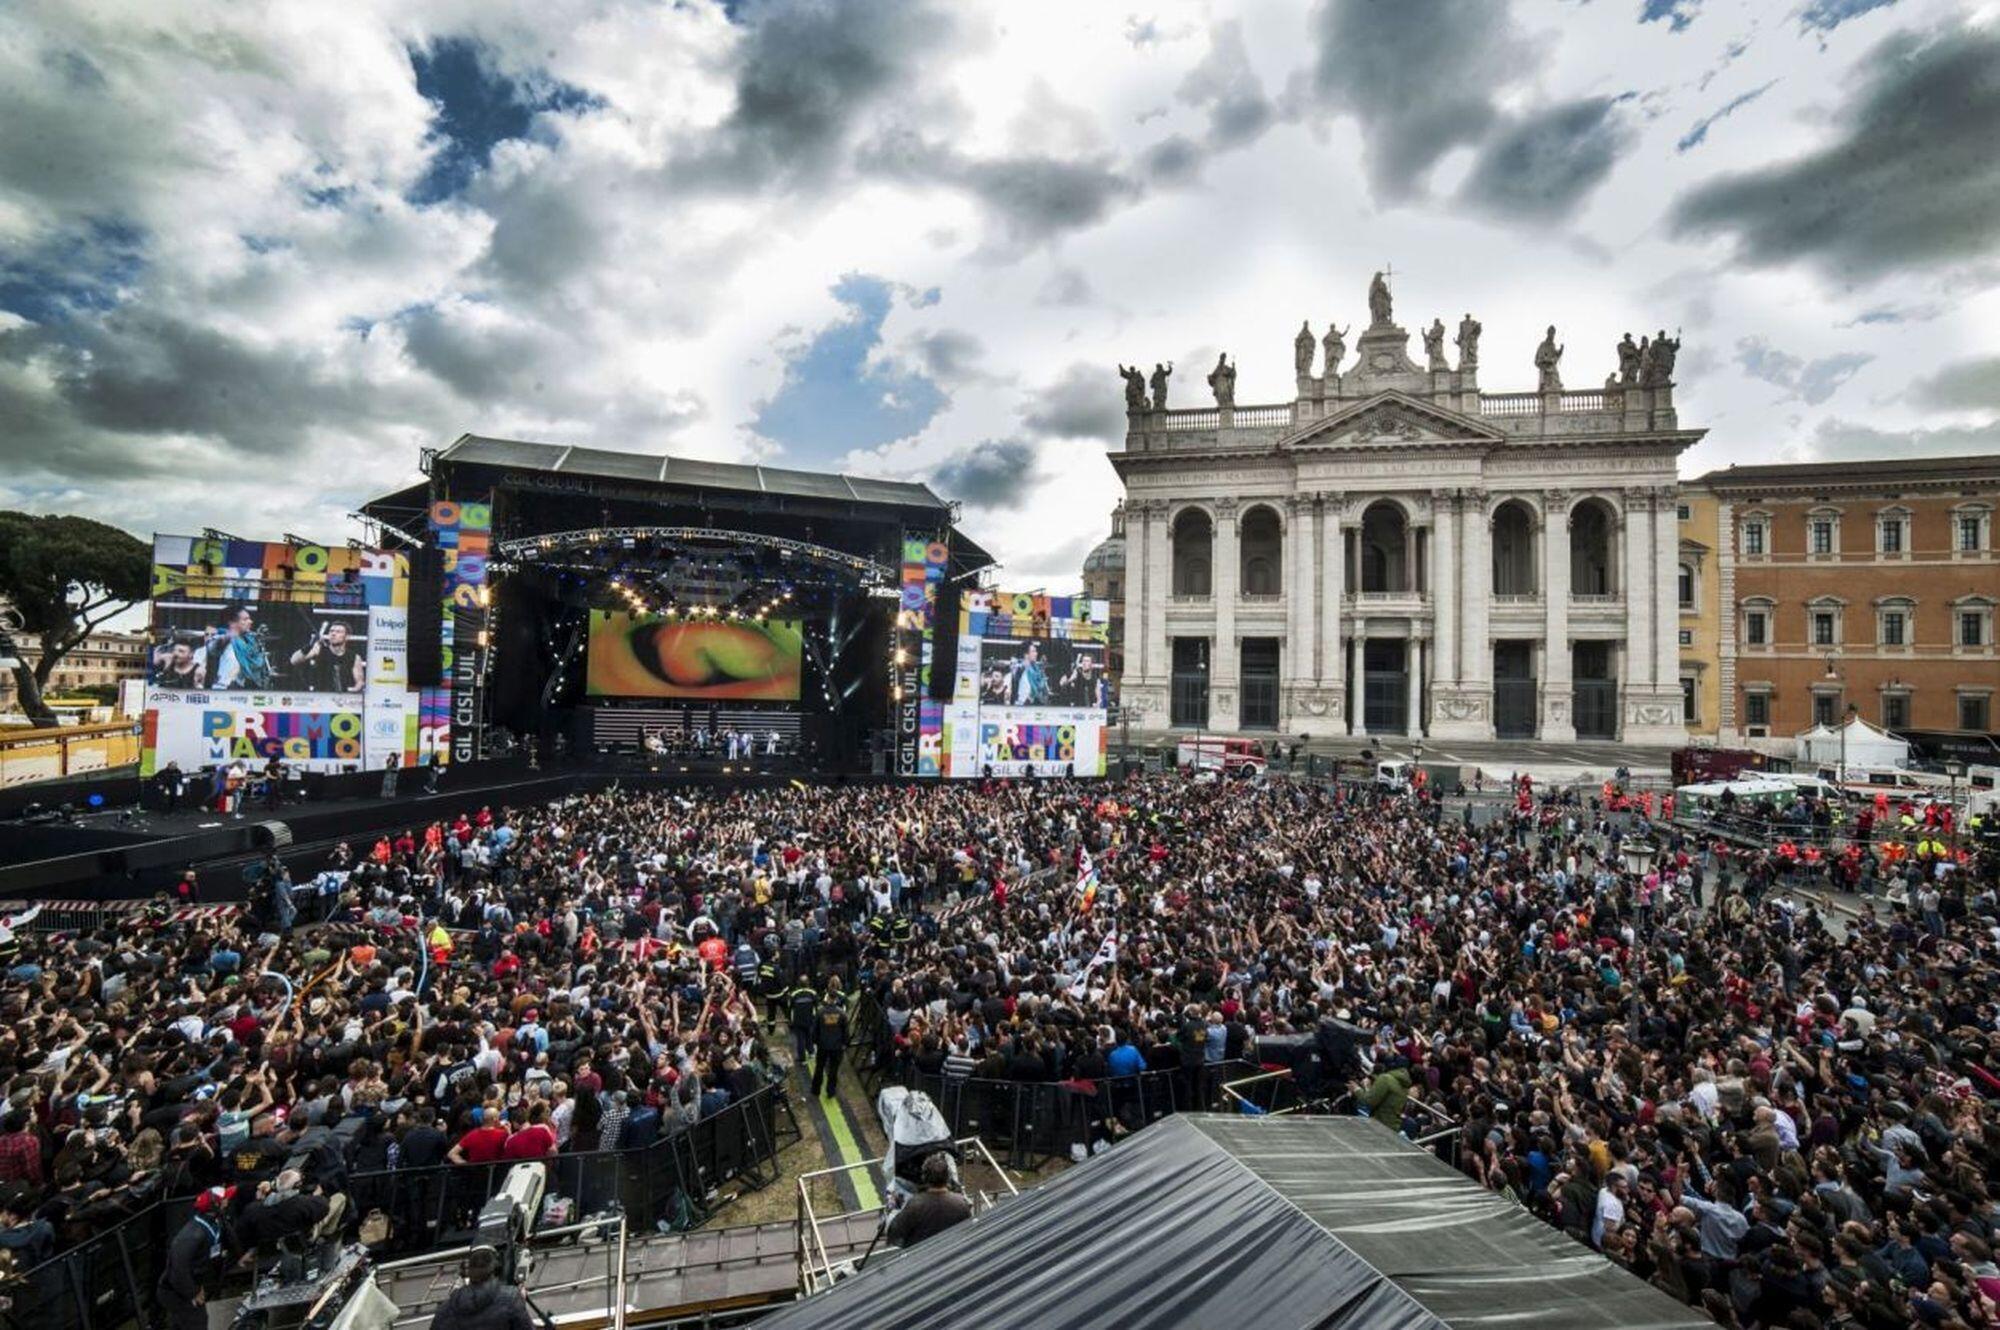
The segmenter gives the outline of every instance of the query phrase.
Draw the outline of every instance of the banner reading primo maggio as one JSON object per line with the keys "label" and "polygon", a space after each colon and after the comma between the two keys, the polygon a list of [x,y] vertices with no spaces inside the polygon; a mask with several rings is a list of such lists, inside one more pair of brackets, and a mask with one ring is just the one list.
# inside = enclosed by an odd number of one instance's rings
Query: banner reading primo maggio
{"label": "banner reading primo maggio", "polygon": [[154,540],[153,589],[141,770],[149,776],[172,760],[188,771],[235,761],[258,767],[275,755],[298,770],[339,771],[419,762],[448,742],[448,718],[427,712],[408,684],[407,650],[409,571],[405,556],[385,550],[159,535]]}

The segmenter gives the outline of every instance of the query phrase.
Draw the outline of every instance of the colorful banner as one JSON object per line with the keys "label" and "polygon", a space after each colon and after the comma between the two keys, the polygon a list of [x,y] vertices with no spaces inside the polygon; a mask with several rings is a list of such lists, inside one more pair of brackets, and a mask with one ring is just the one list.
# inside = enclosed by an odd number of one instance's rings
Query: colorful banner
{"label": "colorful banner", "polygon": [[936,606],[949,561],[949,550],[944,541],[905,534],[892,675],[892,710],[896,734],[896,771],[898,775],[935,777],[942,773],[942,707],[925,701],[933,660]]}
{"label": "colorful banner", "polygon": [[149,697],[145,744],[159,767],[176,760],[187,771],[237,762],[258,770],[274,756],[291,768],[330,772],[359,769],[364,760],[363,719],[357,698],[353,708],[334,709],[330,698],[290,694],[155,693]]}
{"label": "colorful banner", "polygon": [[355,607],[407,605],[407,556],[393,551],[191,536],[155,535],[151,594],[154,601],[264,602]]}
{"label": "colorful banner", "polygon": [[153,599],[140,767],[149,776],[172,760],[190,773],[227,761],[260,767],[274,755],[291,768],[334,772],[415,759],[415,736],[405,724],[371,742],[366,715],[415,710],[407,685],[408,557],[388,550],[157,534],[153,554]]}
{"label": "colorful banner", "polygon": [[952,703],[943,715],[940,751],[945,772],[953,778],[1036,775],[1101,776],[1105,769],[1104,737],[1109,691],[1105,661],[1108,603],[1101,600],[975,590],[963,597]]}
{"label": "colorful banner", "polygon": [[427,520],[434,544],[444,552],[444,581],[442,638],[444,670],[449,689],[451,731],[448,757],[456,761],[471,761],[477,756],[487,617],[484,593],[491,539],[492,514],[490,499],[475,501],[439,500],[430,505]]}

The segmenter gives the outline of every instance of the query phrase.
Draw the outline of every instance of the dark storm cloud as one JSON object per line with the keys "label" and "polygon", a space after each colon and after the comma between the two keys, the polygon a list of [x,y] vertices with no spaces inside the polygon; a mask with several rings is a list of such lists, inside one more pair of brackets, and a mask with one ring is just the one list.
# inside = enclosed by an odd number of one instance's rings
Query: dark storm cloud
{"label": "dark storm cloud", "polygon": [[1038,461],[1034,444],[1018,439],[987,440],[939,467],[932,477],[934,486],[948,499],[958,499],[970,505],[985,508],[1019,508],[1029,496]]}
{"label": "dark storm cloud", "polygon": [[984,353],[984,344],[973,334],[957,329],[940,329],[920,335],[915,340],[916,350],[928,376],[935,379],[950,380],[961,379],[976,373],[976,365]]}
{"label": "dark storm cloud", "polygon": [[1682,196],[1672,212],[1673,231],[1679,236],[1731,238],[1740,262],[1759,267],[1806,261],[1838,280],[1867,283],[1900,269],[1948,266],[1979,258],[2000,249],[2000,155],[1990,146],[2000,139],[2000,31],[1958,25],[1923,34],[1904,32],[1887,39],[1859,62],[1859,84],[1836,119],[1836,141],[1806,156],[1711,181]]}
{"label": "dark storm cloud", "polygon": [[[1,447],[20,450],[15,459],[52,474],[94,476],[114,473],[110,463],[121,456],[136,474],[146,474],[152,459],[152,440],[198,438],[237,458],[261,461],[301,452],[311,441],[311,430],[322,425],[348,430],[437,419],[440,401],[423,388],[371,383],[357,366],[335,355],[248,343],[217,330],[140,312],[72,326],[61,335],[27,327],[0,335],[0,417],[15,424],[0,431]],[[23,388],[29,368],[47,372],[54,391],[38,393]]]}
{"label": "dark storm cloud", "polygon": [[1091,438],[1109,443],[1123,437],[1126,425],[1121,384],[1113,366],[1078,362],[1068,367],[1053,383],[1035,393],[1022,407],[1023,427],[1037,436],[1055,438]]}
{"label": "dark storm cloud", "polygon": [[1482,141],[1497,119],[1493,94],[1534,69],[1533,53],[1503,0],[1324,0],[1311,21],[1316,54],[1309,84],[1314,97],[1324,109],[1350,114],[1360,121],[1368,175],[1377,196],[1392,202],[1416,195],[1430,169],[1452,147]]}
{"label": "dark storm cloud", "polygon": [[1922,407],[1941,410],[1982,409],[2000,411],[2000,355],[1957,362],[1915,382],[1910,389],[1911,401]]}
{"label": "dark storm cloud", "polygon": [[1207,110],[1209,144],[1213,149],[1224,150],[1253,142],[1274,122],[1275,110],[1247,56],[1240,23],[1234,21],[1217,25],[1210,33],[1210,52],[1183,78],[1176,94],[1184,104]]}
{"label": "dark storm cloud", "polygon": [[875,104],[914,83],[927,59],[947,46],[957,30],[948,7],[911,0],[764,0],[742,6],[739,17],[746,29],[735,77],[736,104],[707,148],[678,163],[672,173],[680,179],[753,189],[785,176],[813,176],[834,165],[855,123]]}
{"label": "dark storm cloud", "polygon": [[414,363],[448,385],[458,396],[472,402],[494,402],[541,387],[535,368],[545,353],[554,355],[560,350],[521,330],[476,330],[454,321],[433,306],[409,311],[396,321],[403,331],[406,352]]}
{"label": "dark storm cloud", "polygon": [[1162,185],[1173,185],[1185,183],[1197,176],[1206,157],[1202,147],[1184,135],[1175,134],[1145,149],[1140,160],[1147,177]]}
{"label": "dark storm cloud", "polygon": [[977,199],[1013,241],[1031,245],[1102,221],[1116,205],[1137,198],[1140,187],[1103,158],[1063,159],[1035,154],[985,158],[970,157],[943,143],[926,140],[911,132],[897,132],[878,137],[857,155],[857,166],[865,172],[919,184],[936,184],[961,189]]}
{"label": "dark storm cloud", "polygon": [[1820,423],[1809,446],[1814,461],[1878,460],[1885,457],[1971,455],[2000,451],[2000,420],[1991,420],[1971,427],[1888,431],[1836,418]]}
{"label": "dark storm cloud", "polygon": [[1094,293],[1088,278],[1076,268],[1060,268],[1050,275],[1037,294],[1036,303],[1047,306],[1080,306],[1088,303]]}
{"label": "dark storm cloud", "polygon": [[1519,119],[1486,144],[1462,190],[1461,200],[1484,211],[1525,220],[1553,221],[1572,211],[1609,173],[1630,133],[1614,110],[1621,98],[1597,97],[1551,105]]}
{"label": "dark storm cloud", "polygon": [[1677,152],[1684,153],[1704,142],[1710,129],[1716,124],[1744,106],[1758,99],[1779,80],[1774,79],[1731,100],[1715,112],[1698,120],[1677,143]]}

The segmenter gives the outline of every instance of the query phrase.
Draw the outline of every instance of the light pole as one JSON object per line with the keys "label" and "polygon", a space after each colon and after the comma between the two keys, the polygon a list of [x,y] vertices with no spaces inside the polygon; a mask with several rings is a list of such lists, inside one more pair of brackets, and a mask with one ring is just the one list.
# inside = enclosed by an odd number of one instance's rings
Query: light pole
{"label": "light pole", "polygon": [[1965,765],[1962,761],[1953,760],[1946,763],[1946,772],[1951,779],[1950,796],[1950,809],[1951,827],[1950,846],[1954,862],[1956,863],[1959,845],[1959,828],[1964,816],[1957,797],[1957,786],[1959,777],[1965,772]]}

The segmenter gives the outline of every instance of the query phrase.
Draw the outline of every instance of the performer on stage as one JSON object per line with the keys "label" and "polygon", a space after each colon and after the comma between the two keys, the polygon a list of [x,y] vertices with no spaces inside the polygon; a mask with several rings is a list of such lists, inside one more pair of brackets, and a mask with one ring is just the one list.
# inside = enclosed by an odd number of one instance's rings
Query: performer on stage
{"label": "performer on stage", "polygon": [[226,611],[220,627],[211,636],[208,650],[209,666],[208,673],[216,689],[271,689],[274,684],[273,671],[261,639],[255,632],[250,607],[237,603]]}
{"label": "performer on stage", "polygon": [[289,663],[301,672],[296,677],[305,690],[315,692],[361,692],[364,687],[365,658],[361,652],[350,647],[348,623],[331,619],[311,642],[289,654]]}

